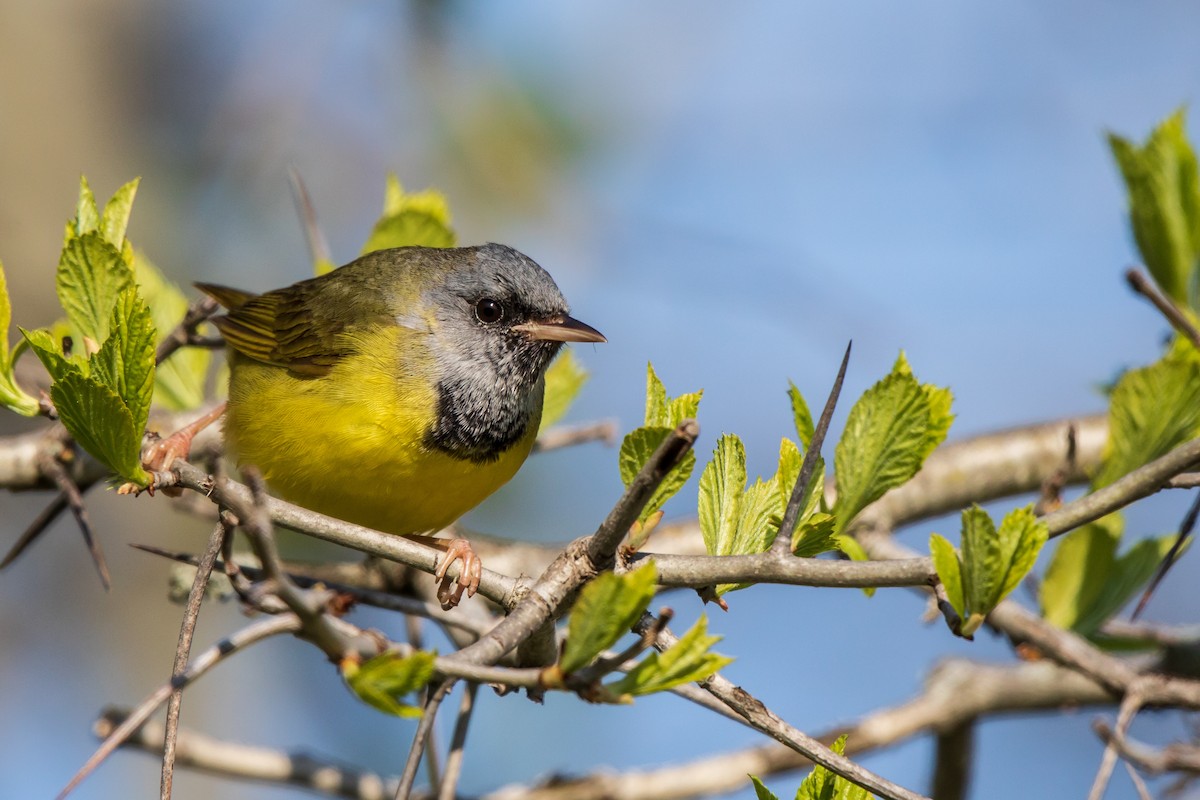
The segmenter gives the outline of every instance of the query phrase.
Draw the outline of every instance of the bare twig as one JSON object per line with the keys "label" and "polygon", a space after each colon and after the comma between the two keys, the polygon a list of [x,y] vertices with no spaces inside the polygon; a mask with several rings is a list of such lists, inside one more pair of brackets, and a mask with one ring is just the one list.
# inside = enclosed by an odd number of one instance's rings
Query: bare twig
{"label": "bare twig", "polygon": [[395,800],[406,800],[410,798],[417,770],[439,708],[442,701],[456,683],[455,679],[446,679],[431,694],[424,707],[422,716],[413,740],[406,763],[395,794]]}
{"label": "bare twig", "polygon": [[54,498],[35,518],[24,531],[0,562],[0,571],[14,562],[24,551],[31,544],[68,508],[68,501],[66,492],[60,491]]}
{"label": "bare twig", "polygon": [[41,466],[44,472],[55,483],[66,500],[67,506],[71,511],[88,549],[98,574],[106,591],[111,589],[111,579],[102,548],[92,528],[81,490],[58,458],[47,453],[43,453]]}
{"label": "bare twig", "polygon": [[[192,641],[200,610],[216,558],[226,537],[226,528],[218,523],[210,536],[209,542],[197,565],[195,577],[187,601],[176,650],[171,680],[176,680],[184,673],[190,656]],[[160,800],[167,800],[171,797],[179,720],[183,694],[180,688],[171,694],[168,704],[165,728],[160,786]]]}
{"label": "bare twig", "polygon": [[300,620],[293,615],[286,615],[267,619],[254,623],[217,643],[200,654],[183,673],[157,689],[148,696],[132,710],[124,722],[111,731],[97,750],[57,796],[57,800],[63,800],[167,700],[174,691],[184,689],[222,660],[247,647],[275,635],[300,630]]}
{"label": "bare twig", "polygon": [[314,206],[305,184],[299,172],[294,166],[290,166],[288,172],[294,200],[299,214],[311,257],[314,263],[332,263],[328,244],[319,226]]}
{"label": "bare twig", "polygon": [[772,544],[771,550],[780,555],[790,553],[792,539],[817,463],[820,459],[820,452],[844,381],[852,346],[852,341],[847,346],[836,377],[820,417],[815,427],[812,439],[805,453],[797,481],[793,488],[778,531]]}
{"label": "bare twig", "polygon": [[182,321],[160,342],[156,351],[156,364],[160,364],[168,358],[181,347],[195,344],[194,340],[198,326],[211,317],[219,309],[216,301],[206,296],[195,301],[188,309]]}
{"label": "bare twig", "polygon": [[1066,434],[1066,452],[1062,464],[1049,476],[1042,483],[1039,493],[1039,498],[1034,507],[1035,514],[1042,516],[1061,507],[1062,501],[1062,492],[1073,474],[1078,473],[1077,460],[1077,446],[1075,425],[1069,425]]}
{"label": "bare twig", "polygon": [[1119,735],[1102,719],[1096,719],[1091,725],[1103,741],[1114,746],[1121,757],[1154,775],[1170,772],[1180,772],[1200,775],[1200,747],[1195,745],[1173,744],[1161,749],[1155,748],[1124,735]]}
{"label": "bare twig", "polygon": [[615,444],[617,433],[617,423],[613,420],[603,420],[577,425],[566,425],[552,427],[539,435],[534,444],[533,452],[545,452],[595,441],[599,441],[610,446]]}
{"label": "bare twig", "polygon": [[966,797],[970,782],[976,722],[972,720],[937,732],[935,748],[935,760],[932,792],[933,800],[962,800]]}
{"label": "bare twig", "polygon": [[[1088,800],[1102,800],[1105,793],[1118,757],[1118,752],[1115,742],[1110,740],[1106,745],[1098,771],[1088,796]],[[1143,698],[1136,685],[1129,689],[1122,701],[1119,708],[1116,725],[1113,739],[1123,737],[1134,717],[1143,705]]]}
{"label": "bare twig", "polygon": [[1134,610],[1131,615],[1131,619],[1136,620],[1140,615],[1166,574],[1174,564],[1195,527],[1200,511],[1200,493],[1198,493],[1181,523],[1177,536],[1171,547],[1163,559],[1154,576],[1143,592]]}
{"label": "bare twig", "polygon": [[441,783],[438,789],[437,800],[455,800],[457,784],[462,771],[466,738],[474,707],[478,684],[467,682],[461,701]]}
{"label": "bare twig", "polygon": [[1200,350],[1200,332],[1187,316],[1183,313],[1173,300],[1160,292],[1145,276],[1141,271],[1135,268],[1129,268],[1125,274],[1126,280],[1132,289],[1146,298],[1158,309],[1172,326],[1191,341]]}

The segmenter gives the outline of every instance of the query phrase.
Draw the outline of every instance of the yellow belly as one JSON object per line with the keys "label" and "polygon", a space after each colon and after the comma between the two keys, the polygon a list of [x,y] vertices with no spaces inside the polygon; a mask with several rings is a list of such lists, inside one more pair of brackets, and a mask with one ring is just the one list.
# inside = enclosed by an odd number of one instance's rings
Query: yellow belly
{"label": "yellow belly", "polygon": [[[432,381],[400,373],[380,355],[358,355],[344,358],[328,376],[300,379],[279,368],[234,355],[225,423],[226,443],[241,465],[256,465],[277,495],[307,508],[386,532],[402,534],[442,530],[509,480],[527,457],[536,436],[539,415],[535,414],[524,437],[493,462],[480,463],[458,458],[425,445],[425,434],[436,419],[437,393]],[[365,353],[393,353],[394,341],[385,346],[365,348]]]}

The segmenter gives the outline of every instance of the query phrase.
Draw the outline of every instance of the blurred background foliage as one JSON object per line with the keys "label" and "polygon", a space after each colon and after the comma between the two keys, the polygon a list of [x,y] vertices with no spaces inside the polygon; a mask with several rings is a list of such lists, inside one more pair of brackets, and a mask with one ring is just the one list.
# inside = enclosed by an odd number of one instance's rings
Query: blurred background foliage
{"label": "blurred background foliage", "polygon": [[[1153,124],[1200,91],[1199,10],[1187,4],[1088,2],[802,4],[435,2],[53,0],[7,3],[0,9],[0,244],[18,325],[46,325],[54,315],[53,267],[82,172],[103,198],[136,174],[143,179],[129,235],[173,281],[212,280],[259,291],[306,277],[311,268],[286,178],[291,166],[305,178],[337,262],[354,257],[378,214],[387,170],[414,190],[433,185],[446,193],[462,242],[504,241],[530,254],[553,273],[579,316],[606,332],[612,344],[577,352],[593,375],[570,419],[616,416],[625,430],[640,422],[646,361],[652,360],[671,392],[704,388],[702,460],[724,430],[744,438],[751,474],[768,474],[791,421],[786,380],[822,397],[847,339],[856,341],[845,397],[858,397],[905,348],[921,377],[955,391],[955,436],[1105,407],[1095,386],[1156,357],[1166,327],[1149,307],[1128,295],[1119,274],[1135,258],[1120,180],[1103,135],[1108,128],[1139,141]],[[116,586],[106,595],[67,520],[0,578],[0,797],[49,797],[92,750],[87,726],[103,702],[134,700],[169,672],[180,611],[164,601],[166,566],[123,547],[130,540],[195,550],[206,526],[145,497],[135,501],[92,492],[92,514],[108,548]],[[1008,659],[1007,646],[984,635],[971,645],[919,624],[920,603],[884,590],[871,601],[854,591],[759,589],[735,595],[731,612],[710,621],[737,662],[729,672],[798,726],[812,731],[908,696],[940,653]],[[462,788],[473,793],[548,771],[653,765],[758,742],[747,730],[717,725],[671,698],[649,698],[631,709],[594,708],[556,696],[544,707],[482,693]],[[243,657],[199,685],[184,706],[184,724],[247,742],[305,748],[384,772],[399,768],[412,724],[380,716],[349,697],[311,648],[280,640]],[[621,489],[615,451],[593,446],[532,459],[515,483],[470,517],[470,526],[505,535],[561,540],[590,531]],[[1101,750],[1083,715],[1037,721],[995,720],[982,727],[975,798],[1004,797],[1020,762],[1024,797],[1050,797],[1090,781]],[[125,753],[81,789],[78,798],[141,796],[158,782],[154,760]],[[1190,557],[1169,578],[1146,615],[1165,622],[1195,621],[1197,567]],[[867,759],[868,766],[908,786],[923,784],[931,747],[923,740]],[[1187,498],[1166,496],[1131,510],[1127,536],[1159,535],[1177,524]],[[299,793],[183,775],[176,797],[285,798]],[[10,543],[48,498],[1,495],[2,544]],[[236,608],[215,605],[203,614],[196,642],[206,643],[241,624]],[[1180,735],[1179,720],[1141,715],[1131,733],[1152,742]],[[668,517],[694,513],[694,487],[667,507]],[[690,621],[696,600],[680,592],[670,602]],[[529,736],[528,753],[507,746],[515,729]],[[785,608],[786,630],[763,628]],[[24,424],[5,414],[5,433]]]}

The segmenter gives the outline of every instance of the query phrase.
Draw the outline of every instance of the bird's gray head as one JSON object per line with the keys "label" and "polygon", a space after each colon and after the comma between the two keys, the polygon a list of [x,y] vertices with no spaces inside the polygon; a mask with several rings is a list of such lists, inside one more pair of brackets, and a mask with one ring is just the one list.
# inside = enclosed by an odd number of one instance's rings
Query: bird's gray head
{"label": "bird's gray head", "polygon": [[493,460],[524,435],[532,418],[540,414],[544,372],[565,341],[604,342],[600,333],[568,316],[568,305],[551,276],[530,258],[507,246],[490,244],[459,250],[443,281],[428,290],[427,300],[438,323],[432,337],[439,370],[439,421],[430,434],[430,444],[474,460]]}

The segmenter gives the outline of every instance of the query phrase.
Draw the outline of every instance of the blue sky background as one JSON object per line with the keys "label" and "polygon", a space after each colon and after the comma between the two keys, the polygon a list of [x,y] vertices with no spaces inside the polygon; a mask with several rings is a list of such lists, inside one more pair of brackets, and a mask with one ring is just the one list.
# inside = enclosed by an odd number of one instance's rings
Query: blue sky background
{"label": "blue sky background", "polygon": [[[122,0],[104,11],[71,1],[11,11],[0,35],[0,247],[22,325],[48,322],[58,240],[82,172],[104,196],[135,174],[143,179],[130,236],[177,281],[214,280],[260,291],[308,276],[308,262],[286,182],[289,165],[304,175],[338,261],[354,256],[379,211],[385,171],[395,170],[407,187],[445,190],[463,243],[502,241],[529,253],[555,276],[578,316],[606,332],[609,344],[577,352],[593,376],[571,418],[615,417],[626,430],[640,420],[646,361],[652,361],[672,394],[703,387],[701,460],[725,430],[745,438],[752,472],[772,472],[779,438],[790,431],[789,378],[819,406],[847,340],[856,344],[844,397],[855,398],[905,349],[920,379],[954,389],[957,436],[1104,409],[1097,385],[1156,356],[1165,325],[1119,278],[1134,260],[1122,188],[1103,136],[1108,129],[1141,139],[1157,121],[1200,92],[1199,10],[1183,3],[710,3],[354,3],[225,0],[168,5]],[[162,601],[164,566],[123,547],[130,540],[198,550],[205,526],[151,502],[154,525],[128,530],[130,500],[94,493],[93,514],[110,552],[116,587],[105,595],[67,523],[0,577],[0,797],[50,797],[93,749],[87,727],[101,704],[139,699],[169,671],[180,611]],[[929,666],[948,654],[1009,661],[1008,647],[984,634],[972,645],[919,622],[923,604],[905,593],[763,588],[737,594],[710,623],[737,662],[727,673],[800,728],[814,732],[913,695]],[[553,696],[544,707],[482,691],[462,786],[470,794],[553,772],[666,764],[759,741],[749,732],[668,697],[613,710]],[[185,706],[184,724],[241,741],[304,748],[381,771],[398,771],[413,728],[353,702],[313,648],[278,640],[241,657],[198,685]],[[591,446],[532,460],[512,484],[468,518],[473,528],[556,541],[590,532],[620,492],[615,451]],[[1083,796],[1101,754],[1084,712],[1047,719],[990,721],[980,729],[973,799]],[[78,792],[79,799],[147,796],[158,781],[154,759],[122,753]],[[926,789],[932,747],[924,740],[867,758],[868,766],[915,789]],[[1195,557],[1174,572],[1149,610],[1151,620],[1196,621]],[[1189,499],[1180,493],[1146,502],[1129,515],[1129,536],[1163,533],[1177,524]],[[182,775],[176,797],[284,798],[303,794]],[[11,542],[46,498],[0,496],[1,543]],[[207,643],[243,624],[237,609],[215,606],[205,611],[196,642]],[[1160,743],[1187,733],[1179,715],[1142,715],[1134,733]],[[905,541],[922,549],[931,529],[954,535],[953,520],[908,532]],[[683,628],[701,609],[683,593],[672,598]],[[671,515],[694,514],[694,486],[668,508]],[[781,797],[792,794],[799,776],[769,780]],[[1119,772],[1108,797],[1135,796]],[[362,616],[400,636],[396,619]]]}

